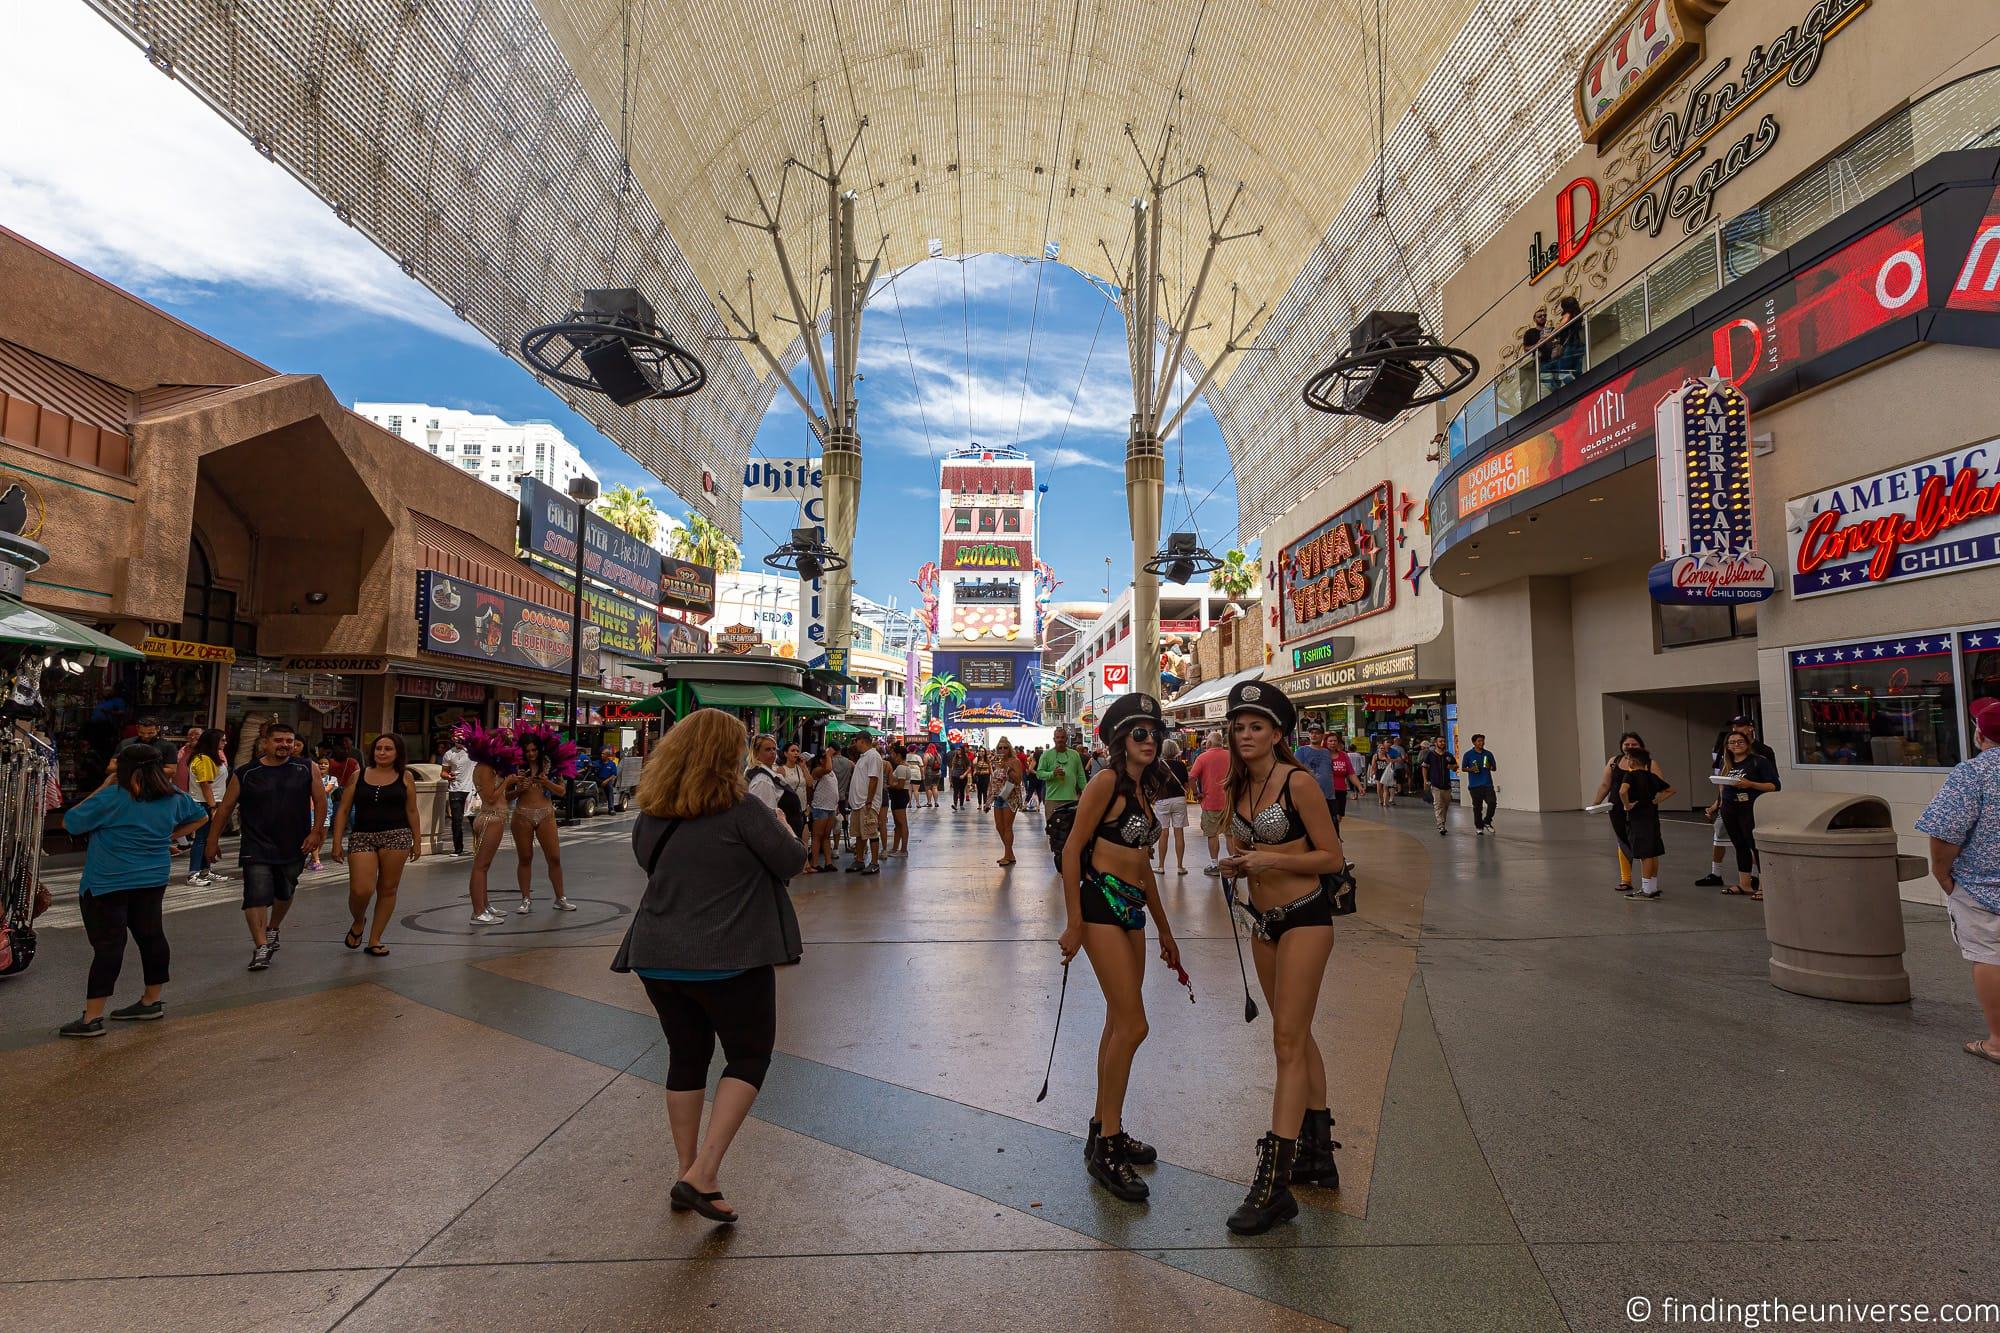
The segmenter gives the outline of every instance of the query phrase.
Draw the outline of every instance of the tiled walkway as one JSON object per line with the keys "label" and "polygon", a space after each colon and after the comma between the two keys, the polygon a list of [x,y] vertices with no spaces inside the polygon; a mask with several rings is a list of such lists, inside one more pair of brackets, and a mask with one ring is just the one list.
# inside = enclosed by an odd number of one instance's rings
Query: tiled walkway
{"label": "tiled walkway", "polygon": [[666,1208],[673,1161],[659,1102],[665,1050],[638,985],[606,967],[640,887],[619,820],[588,825],[566,856],[578,914],[538,912],[481,935],[463,921],[464,861],[429,859],[409,875],[386,960],[343,951],[344,895],[331,877],[303,896],[273,970],[252,975],[240,913],[212,901],[171,914],[170,1020],[75,1044],[50,1036],[78,1008],[86,946],[74,927],[53,928],[32,971],[0,986],[1,1326],[41,1329],[1062,1328],[1121,1326],[1391,1330],[1625,1329],[1628,1299],[1996,1300],[1991,1159],[2000,1077],[1956,1048],[1977,1026],[1966,974],[1934,909],[1908,906],[1914,1004],[1871,1009],[1804,1000],[1769,987],[1758,907],[1690,887],[1706,838],[1668,858],[1665,901],[1633,904],[1613,893],[1603,826],[1582,816],[1504,817],[1499,837],[1437,839],[1416,807],[1348,823],[1363,911],[1343,924],[1316,1028],[1333,1075],[1344,1188],[1265,1237],[1243,1241],[1225,1231],[1267,1110],[1269,1018],[1245,1026],[1234,951],[1213,880],[1168,875],[1167,900],[1199,1003],[1156,967],[1147,984],[1152,1033],[1135,1069],[1127,1123],[1162,1150],[1149,1208],[1122,1206],[1089,1186],[1079,1161],[1101,1004],[1086,968],[1073,977],[1049,1100],[1035,1104],[1056,996],[1060,895],[1032,815],[1019,828],[1020,865],[1002,872],[991,826],[974,812],[916,812],[913,857],[870,879],[822,875],[797,883],[807,959],[780,974],[780,1055],[724,1175],[743,1224],[722,1232]]}

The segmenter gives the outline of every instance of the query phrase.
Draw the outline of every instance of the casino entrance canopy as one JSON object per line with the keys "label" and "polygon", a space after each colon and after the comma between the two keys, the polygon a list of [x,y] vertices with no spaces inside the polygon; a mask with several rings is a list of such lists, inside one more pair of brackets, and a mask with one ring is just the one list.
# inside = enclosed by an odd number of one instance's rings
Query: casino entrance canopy
{"label": "casino entrance canopy", "polygon": [[[1321,0],[1277,7],[1236,0],[1175,0],[1124,9],[1072,0],[730,1],[687,7],[636,0],[322,0],[307,7],[254,0],[88,0],[94,7],[478,329],[511,354],[524,330],[564,315],[581,288],[633,285],[651,300],[666,330],[710,363],[710,389],[682,401],[622,407],[582,394],[571,403],[678,493],[739,533],[741,464],[776,386],[763,365],[726,341],[714,294],[740,291],[747,271],[767,296],[783,289],[768,247],[724,218],[756,214],[744,172],[773,187],[786,157],[815,158],[824,130],[837,149],[867,120],[850,173],[862,236],[885,237],[885,274],[933,256],[995,252],[1056,258],[1108,283],[1118,281],[1099,244],[1121,250],[1143,179],[1131,136],[1151,153],[1173,127],[1169,168],[1203,164],[1221,196],[1244,182],[1240,217],[1263,234],[1221,253],[1211,287],[1237,286],[1246,310],[1268,303],[1257,354],[1226,366],[1208,392],[1235,466],[1243,532],[1254,533],[1380,437],[1372,424],[1305,411],[1298,389],[1367,311],[1418,307],[1435,323],[1440,283],[1576,145],[1571,99],[1574,57],[1603,31],[1625,0],[1451,0],[1387,6],[1381,42],[1367,7]],[[1165,272],[1185,289],[1171,256],[1202,253],[1208,225],[1196,200],[1167,219]],[[1386,86],[1388,228],[1375,218],[1376,52]],[[823,239],[824,191],[793,189],[786,224]],[[1191,338],[1192,360],[1206,365],[1226,336],[1221,319]]]}

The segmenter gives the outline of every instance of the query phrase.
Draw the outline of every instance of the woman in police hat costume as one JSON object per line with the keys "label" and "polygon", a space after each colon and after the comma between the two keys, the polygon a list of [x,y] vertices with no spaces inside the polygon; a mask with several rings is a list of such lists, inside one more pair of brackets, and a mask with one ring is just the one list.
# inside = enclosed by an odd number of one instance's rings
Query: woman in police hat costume
{"label": "woman in police hat costume", "polygon": [[1132,1058],[1148,1030],[1141,990],[1146,959],[1144,929],[1148,908],[1156,921],[1161,959],[1178,971],[1179,957],[1151,867],[1151,850],[1161,831],[1153,815],[1153,802],[1166,794],[1169,780],[1157,760],[1166,731],[1157,699],[1142,693],[1123,694],[1107,708],[1097,732],[1109,749],[1109,765],[1090,779],[1081,795],[1061,860],[1067,923],[1059,943],[1065,966],[1081,948],[1087,955],[1106,999],[1106,1020],[1099,1047],[1096,1115],[1090,1122],[1085,1155],[1089,1175],[1118,1199],[1134,1202],[1146,1200],[1150,1189],[1133,1168],[1155,1162],[1156,1151],[1127,1134],[1121,1118]]}
{"label": "woman in police hat costume", "polygon": [[1247,1199],[1227,1220],[1232,1232],[1255,1235],[1298,1213],[1290,1185],[1311,1183],[1338,1189],[1324,1064],[1311,1028],[1333,943],[1333,902],[1322,876],[1344,873],[1345,860],[1328,805],[1311,775],[1295,762],[1285,739],[1295,724],[1295,708],[1282,691],[1266,683],[1242,682],[1229,694],[1228,856],[1219,863],[1235,905],[1234,878],[1246,876],[1253,958],[1272,1021],[1277,1065],[1270,1130],[1258,1143],[1256,1172]]}

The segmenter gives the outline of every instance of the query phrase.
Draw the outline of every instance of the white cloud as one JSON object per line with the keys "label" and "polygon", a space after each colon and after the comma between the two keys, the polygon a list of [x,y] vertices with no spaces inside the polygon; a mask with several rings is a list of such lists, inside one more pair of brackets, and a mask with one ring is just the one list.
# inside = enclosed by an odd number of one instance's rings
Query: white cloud
{"label": "white cloud", "polygon": [[0,121],[13,129],[0,140],[0,221],[69,260],[146,295],[169,299],[193,288],[237,284],[392,318],[480,346],[485,341],[359,233],[339,222],[328,207],[278,166],[261,158],[245,139],[182,86],[155,71],[137,48],[81,3],[9,5],[8,40],[0,45]]}
{"label": "white cloud", "polygon": [[1067,446],[1039,452],[1036,459],[1042,466],[1050,469],[1066,466],[1079,466],[1099,468],[1111,471],[1122,471],[1123,461],[1114,462]]}
{"label": "white cloud", "polygon": [[1034,267],[1010,255],[980,254],[964,259],[925,260],[877,279],[867,306],[893,319],[899,304],[904,313],[940,307],[959,308],[966,303],[1001,297],[1020,287],[1025,294],[1033,291]]}

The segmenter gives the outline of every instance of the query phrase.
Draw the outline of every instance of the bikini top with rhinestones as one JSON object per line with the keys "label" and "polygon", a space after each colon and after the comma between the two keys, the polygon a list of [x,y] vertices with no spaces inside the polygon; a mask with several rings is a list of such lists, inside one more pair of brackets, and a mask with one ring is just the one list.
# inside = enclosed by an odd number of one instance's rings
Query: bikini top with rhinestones
{"label": "bikini top with rhinestones", "polygon": [[1150,848],[1157,842],[1161,829],[1151,812],[1140,803],[1128,801],[1128,811],[1121,819],[1106,818],[1098,827],[1096,837],[1108,839],[1130,848]]}
{"label": "bikini top with rhinestones", "polygon": [[1248,822],[1232,808],[1230,823],[1230,837],[1237,842],[1276,845],[1300,840],[1307,836],[1307,831],[1289,798],[1289,773],[1287,773],[1277,799],[1259,811]]}

